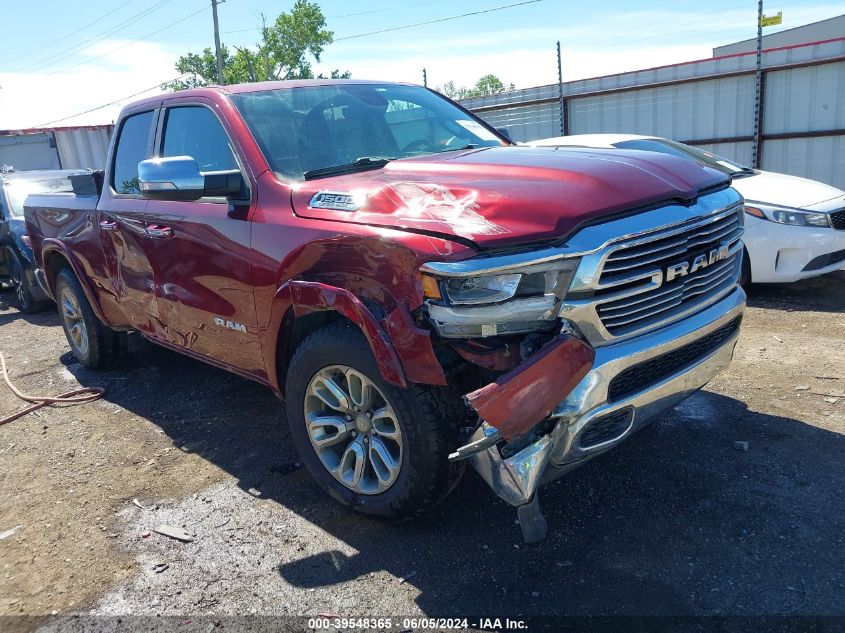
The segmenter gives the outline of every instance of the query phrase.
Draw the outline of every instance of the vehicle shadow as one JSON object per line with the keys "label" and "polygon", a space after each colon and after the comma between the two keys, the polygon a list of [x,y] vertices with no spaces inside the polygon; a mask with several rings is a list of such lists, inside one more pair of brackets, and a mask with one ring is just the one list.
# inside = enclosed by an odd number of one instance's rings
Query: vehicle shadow
{"label": "vehicle shadow", "polygon": [[752,284],[747,290],[749,307],[754,307],[792,311],[845,312],[845,270],[839,270],[825,275],[787,284]]}
{"label": "vehicle shadow", "polygon": [[[514,510],[496,499],[476,474],[470,471],[446,503],[415,524],[393,525],[360,516],[333,503],[299,466],[284,423],[282,403],[263,387],[135,338],[130,345],[132,359],[112,372],[88,372],[67,355],[61,358],[83,386],[107,386],[106,399],[158,425],[180,449],[198,454],[233,475],[243,489],[286,507],[351,547],[355,555],[333,550],[276,565],[282,579],[295,587],[324,588],[381,571],[405,579],[422,612],[438,615],[538,614],[561,615],[653,614],[663,615],[821,613],[845,615],[845,561],[840,518],[845,515],[845,436],[797,420],[753,411],[735,399],[708,392],[698,394],[624,444],[542,490],[541,497],[550,528],[548,540],[537,546],[524,546]],[[750,443],[746,452],[733,448],[735,439]]]}
{"label": "vehicle shadow", "polygon": [[0,292],[0,327],[20,319],[26,321],[31,324],[41,326],[53,326],[61,324],[55,305],[51,305],[42,311],[31,315],[26,314],[20,311],[17,305],[15,294],[11,289],[2,289]]}

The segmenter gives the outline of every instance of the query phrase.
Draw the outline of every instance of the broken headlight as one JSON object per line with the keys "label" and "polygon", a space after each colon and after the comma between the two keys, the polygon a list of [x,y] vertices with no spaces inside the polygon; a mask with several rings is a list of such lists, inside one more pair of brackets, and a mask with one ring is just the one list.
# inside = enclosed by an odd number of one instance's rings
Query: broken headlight
{"label": "broken headlight", "polygon": [[497,303],[512,298],[515,294],[522,278],[522,274],[506,274],[502,275],[467,277],[446,279],[442,282],[442,286],[450,303],[456,305]]}
{"label": "broken headlight", "polygon": [[527,258],[524,263],[503,269],[495,267],[495,259],[467,260],[450,264],[426,265],[423,269],[422,284],[430,318],[441,336],[467,338],[522,333],[553,328],[558,319],[557,310],[568,288],[579,262],[579,258],[561,259],[538,263]]}

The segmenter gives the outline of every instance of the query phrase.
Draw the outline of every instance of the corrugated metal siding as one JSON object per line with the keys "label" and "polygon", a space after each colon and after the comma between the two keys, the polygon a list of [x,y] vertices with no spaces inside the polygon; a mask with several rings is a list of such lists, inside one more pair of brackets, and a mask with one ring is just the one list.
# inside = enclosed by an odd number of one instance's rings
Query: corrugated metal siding
{"label": "corrugated metal siding", "polygon": [[764,119],[765,133],[772,134],[840,129],[845,129],[845,61],[789,70],[769,72],[766,81],[765,112]]}
{"label": "corrugated metal siding", "polygon": [[707,139],[751,135],[753,128],[754,76],[742,76],[620,92],[597,96],[571,99],[568,104],[571,134],[602,133],[631,133],[660,136],[682,140]]}
{"label": "corrugated metal siding", "polygon": [[512,140],[517,141],[524,141],[561,135],[559,103],[550,103],[531,106],[510,107],[485,114],[484,119],[493,126],[506,128]]}
{"label": "corrugated metal siding", "polygon": [[17,171],[23,171],[39,169],[56,169],[60,167],[57,154],[54,146],[52,132],[43,132],[34,134],[14,134],[0,136],[0,165],[6,165],[12,167]]}
{"label": "corrugated metal siding", "polygon": [[557,84],[547,85],[522,89],[503,93],[461,100],[460,103],[465,107],[471,110],[482,107],[499,106],[514,104],[541,99],[557,99],[559,94]]}
{"label": "corrugated metal siding", "polygon": [[62,168],[67,169],[87,168],[94,169],[104,169],[112,130],[113,126],[109,125],[95,128],[81,128],[59,129],[55,131],[57,148]]}
{"label": "corrugated metal siding", "polygon": [[845,190],[845,136],[827,136],[825,137],[803,138],[779,140],[769,140],[764,143],[762,153],[762,169],[799,176],[821,181]]}
{"label": "corrugated metal siding", "polygon": [[752,141],[745,142],[716,143],[706,144],[696,144],[695,146],[706,151],[708,151],[743,165],[750,165],[752,161]]}
{"label": "corrugated metal siding", "polygon": [[[755,55],[748,54],[699,61],[565,83],[562,88],[567,101],[569,134],[611,132],[651,134],[689,141],[753,136],[754,76]],[[845,56],[844,39],[763,52],[763,67],[771,68],[807,62],[822,63],[801,68],[767,71],[763,135],[845,129],[845,61],[823,62]],[[497,127],[507,127],[514,141],[527,141],[560,135],[559,124],[558,85],[552,84],[466,100],[461,103]],[[764,140],[762,147],[762,168],[816,179],[845,188],[845,143],[840,135],[822,138],[781,140]],[[751,143],[742,140],[703,147],[744,164],[751,164]],[[654,85],[688,79],[696,81],[674,85]],[[723,75],[738,72],[750,73],[729,78]]]}
{"label": "corrugated metal siding", "polygon": [[0,131],[0,164],[13,165],[17,171],[24,171],[42,169],[104,169],[113,125],[89,126]]}

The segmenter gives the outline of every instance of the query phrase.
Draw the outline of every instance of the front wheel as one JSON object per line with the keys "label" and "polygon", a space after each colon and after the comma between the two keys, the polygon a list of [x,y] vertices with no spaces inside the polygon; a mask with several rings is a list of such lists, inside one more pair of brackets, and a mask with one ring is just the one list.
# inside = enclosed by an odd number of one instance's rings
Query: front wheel
{"label": "front wheel", "polygon": [[366,514],[395,519],[410,518],[421,514],[447,495],[460,471],[448,462],[447,458],[457,439],[457,421],[448,418],[443,395],[438,388],[418,385],[402,389],[384,382],[366,339],[355,327],[339,322],[314,332],[301,343],[291,359],[286,386],[287,419],[295,446],[305,466],[324,490],[340,503]]}

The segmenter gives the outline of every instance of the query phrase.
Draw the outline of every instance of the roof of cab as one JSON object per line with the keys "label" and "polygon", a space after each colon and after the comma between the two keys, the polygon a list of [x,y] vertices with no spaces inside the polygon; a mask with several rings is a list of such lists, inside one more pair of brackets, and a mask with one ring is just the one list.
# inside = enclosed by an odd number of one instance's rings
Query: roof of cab
{"label": "roof of cab", "polygon": [[161,94],[132,102],[126,106],[134,108],[139,105],[145,105],[160,102],[163,98],[174,97],[206,97],[219,94],[236,94],[274,90],[281,90],[343,84],[348,85],[389,85],[418,86],[411,83],[371,80],[349,79],[313,79],[257,82],[236,84],[221,86],[216,85],[187,89],[171,93]]}

